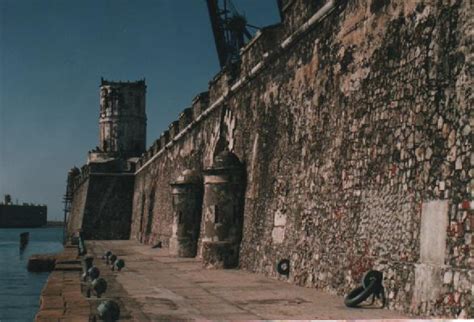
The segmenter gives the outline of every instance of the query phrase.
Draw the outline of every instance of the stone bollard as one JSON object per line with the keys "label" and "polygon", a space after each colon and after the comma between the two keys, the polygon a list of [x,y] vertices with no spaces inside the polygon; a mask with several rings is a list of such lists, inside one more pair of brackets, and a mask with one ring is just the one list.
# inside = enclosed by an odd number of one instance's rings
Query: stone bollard
{"label": "stone bollard", "polygon": [[106,252],[102,257],[103,260],[104,258],[107,262],[108,265],[108,259],[112,254],[112,252],[110,250]]}
{"label": "stone bollard", "polygon": [[100,298],[103,293],[107,290],[107,282],[102,278],[97,278],[92,281],[91,286],[95,293],[98,298]]}
{"label": "stone bollard", "polygon": [[91,280],[93,280],[97,279],[100,275],[100,271],[97,267],[93,266],[86,272]]}
{"label": "stone bollard", "polygon": [[120,308],[118,304],[114,301],[110,300],[106,300],[106,301],[101,302],[97,308],[98,313],[100,318],[105,321],[109,322],[116,321],[120,319]]}
{"label": "stone bollard", "polygon": [[86,256],[84,259],[84,263],[86,273],[93,265],[93,259],[95,259],[91,256]]}
{"label": "stone bollard", "polygon": [[106,265],[111,264],[111,267],[113,271],[114,264],[117,259],[117,256],[113,254],[112,253],[108,259],[107,263],[108,264]]}
{"label": "stone bollard", "polygon": [[125,267],[125,263],[123,259],[117,259],[114,264],[114,268],[115,266],[119,272],[120,271]]}

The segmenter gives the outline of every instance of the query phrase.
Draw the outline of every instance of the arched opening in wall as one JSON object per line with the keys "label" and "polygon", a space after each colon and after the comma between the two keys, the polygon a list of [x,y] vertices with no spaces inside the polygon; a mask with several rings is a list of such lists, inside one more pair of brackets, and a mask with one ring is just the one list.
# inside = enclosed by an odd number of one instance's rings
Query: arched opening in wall
{"label": "arched opening in wall", "polygon": [[153,187],[149,195],[148,211],[147,218],[147,223],[145,235],[149,236],[152,230],[153,217],[153,213],[155,201],[155,192],[156,188],[154,187]]}

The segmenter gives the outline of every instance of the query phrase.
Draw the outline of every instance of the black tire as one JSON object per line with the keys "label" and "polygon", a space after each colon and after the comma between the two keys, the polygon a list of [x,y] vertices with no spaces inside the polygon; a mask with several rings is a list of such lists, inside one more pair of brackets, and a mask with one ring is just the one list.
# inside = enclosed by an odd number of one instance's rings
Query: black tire
{"label": "black tire", "polygon": [[374,279],[376,281],[376,285],[381,285],[383,280],[383,273],[379,271],[373,270],[371,270],[364,274],[364,275],[362,279],[362,284],[366,289],[370,284]]}
{"label": "black tire", "polygon": [[282,275],[289,276],[290,267],[290,263],[288,259],[284,259],[279,262],[278,261],[277,268],[277,272]]}
{"label": "black tire", "polygon": [[376,282],[374,279],[367,288],[364,288],[364,286],[360,286],[354,289],[350,292],[347,295],[344,300],[344,302],[347,307],[356,307],[361,303],[366,300],[369,296],[373,294],[374,290],[375,290]]}

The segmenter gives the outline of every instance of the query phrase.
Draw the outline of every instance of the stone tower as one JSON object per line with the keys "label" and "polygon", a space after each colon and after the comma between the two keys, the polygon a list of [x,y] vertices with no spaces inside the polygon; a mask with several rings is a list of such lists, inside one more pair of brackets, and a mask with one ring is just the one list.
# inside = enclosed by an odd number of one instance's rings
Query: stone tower
{"label": "stone tower", "polygon": [[99,151],[113,157],[121,157],[126,158],[139,156],[146,150],[146,120],[145,103],[146,89],[145,80],[133,82],[114,82],[101,79],[100,94],[100,99],[99,134],[100,140]]}

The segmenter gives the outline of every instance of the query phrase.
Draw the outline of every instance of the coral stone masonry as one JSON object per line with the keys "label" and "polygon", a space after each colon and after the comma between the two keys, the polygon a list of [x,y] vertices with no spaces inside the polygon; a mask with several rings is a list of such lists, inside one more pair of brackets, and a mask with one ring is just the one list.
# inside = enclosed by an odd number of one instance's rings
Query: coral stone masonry
{"label": "coral stone masonry", "polygon": [[[207,92],[199,94],[159,138],[145,151],[145,81],[132,83],[101,81],[100,147],[89,153],[88,163],[79,171],[69,173],[73,197],[68,226],[69,236],[81,229],[86,239],[132,239],[151,246],[159,244],[174,256],[183,257],[197,256],[207,268],[219,269],[235,267],[299,285],[343,295],[359,284],[363,274],[370,269],[382,270],[389,309],[425,316],[473,318],[474,247],[473,230],[474,226],[472,129],[474,125],[472,82],[474,9],[470,1],[334,0],[320,1],[289,0],[278,2],[283,20],[280,24],[264,28],[242,49],[240,62],[224,68],[211,81]],[[282,259],[290,260],[289,277],[278,274],[275,265]]]}

